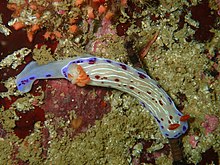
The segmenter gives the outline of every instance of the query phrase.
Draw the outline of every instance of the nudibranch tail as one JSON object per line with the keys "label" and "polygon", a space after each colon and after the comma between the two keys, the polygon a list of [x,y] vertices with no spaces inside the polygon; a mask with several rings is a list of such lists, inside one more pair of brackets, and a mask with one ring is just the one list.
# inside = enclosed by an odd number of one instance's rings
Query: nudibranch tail
{"label": "nudibranch tail", "polygon": [[[125,92],[130,94],[138,99],[142,103],[143,107],[147,109],[154,118],[158,125],[162,133],[165,137],[172,138],[177,138],[186,132],[188,128],[187,120],[189,117],[189,115],[184,115],[178,111],[170,97],[166,93],[157,82],[152,79],[145,73],[137,70],[125,64],[121,63],[108,59],[92,57],[82,57],[84,58],[79,58],[60,61],[53,62],[43,66],[39,66],[35,64],[31,69],[29,65],[20,73],[16,80],[19,91],[26,92],[30,90],[32,83],[27,84],[25,80],[32,78],[34,74],[35,79],[46,79],[48,78],[45,74],[45,71],[49,72],[50,76],[49,78],[64,78],[79,86],[83,86],[88,85],[108,87],[117,89]],[[21,83],[23,88],[19,87]]]}

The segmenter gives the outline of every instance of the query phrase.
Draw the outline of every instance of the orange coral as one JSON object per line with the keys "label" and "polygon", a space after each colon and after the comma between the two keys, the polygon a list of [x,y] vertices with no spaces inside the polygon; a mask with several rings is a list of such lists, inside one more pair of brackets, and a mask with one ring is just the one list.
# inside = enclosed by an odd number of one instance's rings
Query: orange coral
{"label": "orange coral", "polygon": [[8,3],[7,6],[8,9],[14,11],[18,8],[17,4],[13,3]]}
{"label": "orange coral", "polygon": [[81,6],[83,4],[84,0],[76,0],[75,2],[75,6]]}
{"label": "orange coral", "polygon": [[17,5],[18,4],[12,3],[8,3],[7,6],[8,9],[14,11],[12,15],[12,17],[16,17],[20,16],[20,14],[22,7]]}
{"label": "orange coral", "polygon": [[49,38],[53,40],[53,39],[57,38],[61,38],[62,36],[62,35],[59,31],[49,32],[51,31],[46,31],[44,35],[42,36],[46,39],[50,39]]}
{"label": "orange coral", "polygon": [[12,25],[16,31],[17,30],[24,28],[22,27],[25,27],[25,24],[22,22],[16,22]]}
{"label": "orange coral", "polygon": [[57,31],[55,31],[52,33],[56,36],[54,37],[61,38],[62,36],[61,32]]}
{"label": "orange coral", "polygon": [[51,37],[51,32],[48,31],[47,30],[43,36],[45,39],[49,39],[50,35]]}
{"label": "orange coral", "polygon": [[77,25],[71,25],[70,27],[69,25],[69,30],[71,33],[75,33],[76,32],[78,28]]}
{"label": "orange coral", "polygon": [[31,42],[33,41],[33,38],[34,32],[30,30],[28,30],[27,33],[28,40]]}
{"label": "orange coral", "polygon": [[27,36],[29,41],[32,42],[33,40],[34,35],[36,31],[40,29],[40,25],[35,24],[33,25],[32,25],[30,29],[27,30]]}
{"label": "orange coral", "polygon": [[99,3],[101,1],[99,0],[93,0],[93,2]]}
{"label": "orange coral", "polygon": [[[30,42],[34,41],[33,40],[33,37],[35,32],[40,29],[40,25],[36,24],[32,25],[27,31],[27,37]],[[23,22],[16,22],[11,26],[13,26],[15,30],[19,30],[23,28],[23,27],[27,27],[26,26]]]}
{"label": "orange coral", "polygon": [[95,16],[93,12],[93,8],[89,6],[87,9],[88,15],[87,13],[88,18],[93,19],[95,18]]}
{"label": "orange coral", "polygon": [[37,10],[37,5],[33,3],[31,3],[29,7],[33,10]]}
{"label": "orange coral", "polygon": [[127,4],[127,0],[121,0],[121,5],[126,6]]}
{"label": "orange coral", "polygon": [[31,31],[35,32],[40,29],[40,26],[37,24],[35,24],[31,27]]}
{"label": "orange coral", "polygon": [[111,19],[113,16],[114,15],[113,12],[109,11],[108,11],[105,16],[105,19],[110,20],[111,20]]}
{"label": "orange coral", "polygon": [[40,18],[41,17],[40,13],[37,13],[35,14],[36,18]]}
{"label": "orange coral", "polygon": [[106,12],[107,8],[105,6],[101,5],[100,5],[98,9],[99,14],[102,14]]}
{"label": "orange coral", "polygon": [[69,21],[70,24],[73,24],[77,22],[77,18],[70,18]]}

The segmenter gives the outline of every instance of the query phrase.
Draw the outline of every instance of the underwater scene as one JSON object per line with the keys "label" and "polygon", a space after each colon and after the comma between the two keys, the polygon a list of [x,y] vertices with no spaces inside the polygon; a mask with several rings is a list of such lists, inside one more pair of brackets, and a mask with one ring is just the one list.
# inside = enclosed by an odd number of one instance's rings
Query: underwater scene
{"label": "underwater scene", "polygon": [[220,18],[220,0],[0,0],[0,165],[38,165],[42,164],[51,165],[216,165],[220,164]]}

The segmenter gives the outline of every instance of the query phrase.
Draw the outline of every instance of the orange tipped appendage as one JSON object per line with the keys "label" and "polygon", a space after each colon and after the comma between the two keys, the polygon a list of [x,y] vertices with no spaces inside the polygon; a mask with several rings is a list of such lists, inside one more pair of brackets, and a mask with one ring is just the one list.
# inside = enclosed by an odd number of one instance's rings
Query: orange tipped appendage
{"label": "orange tipped appendage", "polygon": [[27,37],[30,43],[31,41],[32,43],[34,36],[34,32],[30,30],[28,30],[27,33]]}
{"label": "orange tipped appendage", "polygon": [[183,121],[187,121],[190,117],[190,115],[185,115],[180,117],[180,121],[185,122]]}
{"label": "orange tipped appendage", "polygon": [[89,77],[80,65],[77,66],[77,70],[79,73],[79,75],[77,79],[76,80],[76,84],[81,87],[83,87],[89,83],[90,82],[90,78]]}
{"label": "orange tipped appendage", "polygon": [[176,123],[174,124],[170,124],[168,128],[170,130],[175,130],[176,129],[181,125]]}
{"label": "orange tipped appendage", "polygon": [[40,29],[40,26],[38,24],[34,24],[33,26],[32,24],[31,31],[35,32]]}

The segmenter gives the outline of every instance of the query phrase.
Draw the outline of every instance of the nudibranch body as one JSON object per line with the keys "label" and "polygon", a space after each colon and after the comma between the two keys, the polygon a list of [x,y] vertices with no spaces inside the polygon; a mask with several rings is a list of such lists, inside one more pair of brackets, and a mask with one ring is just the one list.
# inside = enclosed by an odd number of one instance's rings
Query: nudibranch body
{"label": "nudibranch body", "polygon": [[177,138],[186,132],[188,128],[187,120],[189,117],[188,115],[184,115],[178,111],[170,97],[166,93],[157,82],[152,79],[145,73],[137,70],[125,64],[121,63],[108,59],[93,57],[78,57],[80,58],[68,59],[54,62],[44,65],[39,66],[36,62],[32,62],[26,66],[26,68],[17,76],[16,81],[17,86],[20,91],[25,92],[30,91],[33,83],[36,79],[61,78],[64,78],[79,86],[83,86],[88,85],[108,87],[117,89],[130,94],[138,99],[141,103],[150,113],[154,118],[158,125],[163,135],[168,138]]}

